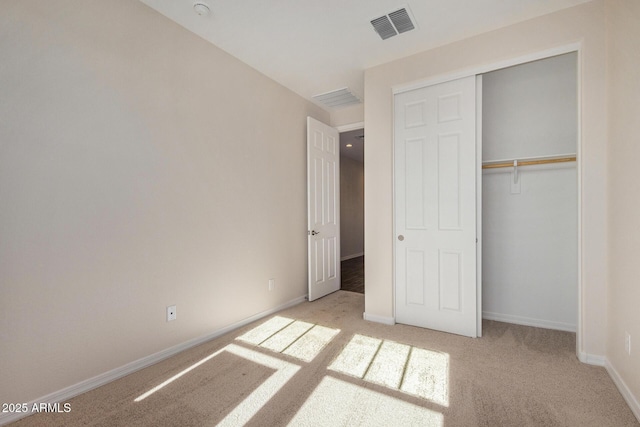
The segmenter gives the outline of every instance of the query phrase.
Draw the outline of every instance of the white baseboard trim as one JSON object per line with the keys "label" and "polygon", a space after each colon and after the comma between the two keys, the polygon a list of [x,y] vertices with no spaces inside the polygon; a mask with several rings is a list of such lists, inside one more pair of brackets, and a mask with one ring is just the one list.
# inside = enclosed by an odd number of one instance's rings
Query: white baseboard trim
{"label": "white baseboard trim", "polygon": [[607,359],[603,356],[590,354],[580,351],[578,354],[578,359],[583,363],[591,365],[604,367]]}
{"label": "white baseboard trim", "polygon": [[363,319],[365,320],[383,324],[390,325],[395,325],[395,319],[392,317],[381,316],[369,314],[365,312],[364,314],[363,312]]}
{"label": "white baseboard trim", "polygon": [[359,257],[364,256],[364,252],[360,252],[360,253],[353,254],[342,257],[341,256],[341,261],[343,261]]}
{"label": "white baseboard trim", "polygon": [[483,319],[492,320],[503,322],[528,326],[572,332],[576,332],[576,325],[567,323],[551,321],[506,314],[483,311],[482,315]]}
{"label": "white baseboard trim", "polygon": [[636,397],[633,394],[624,381],[620,376],[609,360],[605,358],[605,368],[609,374],[618,389],[629,406],[634,415],[640,423],[640,403]]}
{"label": "white baseboard trim", "polygon": [[[181,352],[226,334],[269,315],[303,302],[307,300],[307,296],[305,295],[278,306],[229,325],[204,336],[196,338],[150,355],[109,371],[60,390],[46,395],[27,403],[28,408],[32,408],[34,404],[46,403],[47,404],[62,403],[74,397],[111,382],[161,361]],[[32,412],[24,413],[0,413],[0,426],[13,422],[30,415]]]}

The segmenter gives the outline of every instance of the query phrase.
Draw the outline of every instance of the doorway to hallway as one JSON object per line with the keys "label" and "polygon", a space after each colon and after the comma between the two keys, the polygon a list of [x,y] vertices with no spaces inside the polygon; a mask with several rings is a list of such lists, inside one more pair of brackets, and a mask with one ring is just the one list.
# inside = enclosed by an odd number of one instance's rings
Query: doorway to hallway
{"label": "doorway to hallway", "polygon": [[341,266],[341,290],[364,293],[364,129],[356,129],[340,133],[340,220],[341,228],[340,232]]}
{"label": "doorway to hallway", "polygon": [[359,256],[341,262],[341,290],[355,292],[364,294],[364,256]]}

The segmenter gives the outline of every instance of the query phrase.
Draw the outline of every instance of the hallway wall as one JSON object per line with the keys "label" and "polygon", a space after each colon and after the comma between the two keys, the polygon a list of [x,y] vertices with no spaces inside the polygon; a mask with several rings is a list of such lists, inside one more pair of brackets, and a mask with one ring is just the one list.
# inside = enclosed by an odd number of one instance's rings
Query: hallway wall
{"label": "hallway wall", "polygon": [[340,180],[341,190],[340,199],[341,257],[343,260],[359,256],[364,254],[364,164],[345,156],[341,156],[340,162]]}

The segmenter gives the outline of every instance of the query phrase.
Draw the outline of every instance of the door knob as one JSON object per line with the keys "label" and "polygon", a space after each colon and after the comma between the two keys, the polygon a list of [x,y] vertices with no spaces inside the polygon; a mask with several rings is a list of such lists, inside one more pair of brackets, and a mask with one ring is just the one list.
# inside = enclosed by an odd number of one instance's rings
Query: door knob
{"label": "door knob", "polygon": [[402,235],[398,235],[398,239],[399,241],[403,241],[404,240],[404,236]]}
{"label": "door knob", "polygon": [[321,233],[319,232],[315,232],[317,231],[313,230],[311,231],[311,235],[316,235]]}

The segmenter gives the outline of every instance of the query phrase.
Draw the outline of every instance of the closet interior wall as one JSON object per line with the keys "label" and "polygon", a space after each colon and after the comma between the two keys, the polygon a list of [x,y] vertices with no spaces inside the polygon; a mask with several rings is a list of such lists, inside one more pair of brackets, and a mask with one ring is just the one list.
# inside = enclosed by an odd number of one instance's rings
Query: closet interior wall
{"label": "closet interior wall", "polygon": [[[483,318],[575,332],[577,323],[578,291],[578,225],[577,172],[576,161],[529,166],[482,169],[482,260]],[[482,78],[482,152],[483,164],[494,162],[575,156],[577,147],[577,54],[571,53],[484,74]]]}

